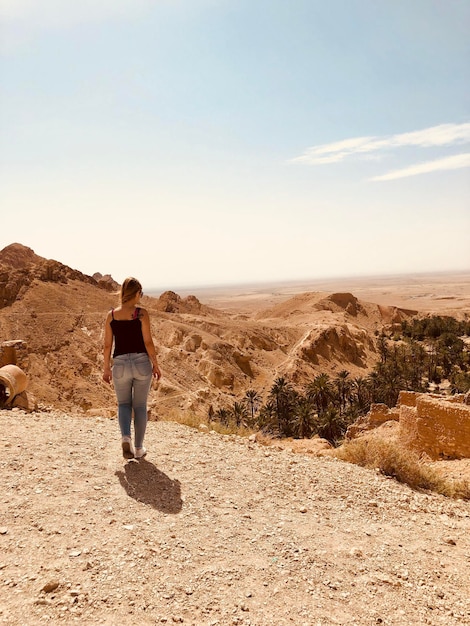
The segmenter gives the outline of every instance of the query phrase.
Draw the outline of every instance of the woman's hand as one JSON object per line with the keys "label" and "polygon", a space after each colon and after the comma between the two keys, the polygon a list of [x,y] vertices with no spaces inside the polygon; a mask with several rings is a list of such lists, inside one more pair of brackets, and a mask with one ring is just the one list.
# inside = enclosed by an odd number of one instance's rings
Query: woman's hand
{"label": "woman's hand", "polygon": [[162,375],[159,367],[158,364],[153,364],[152,371],[152,373],[154,377],[157,381],[159,381]]}
{"label": "woman's hand", "polygon": [[104,369],[102,378],[106,383],[110,384],[112,380],[112,372],[110,367]]}

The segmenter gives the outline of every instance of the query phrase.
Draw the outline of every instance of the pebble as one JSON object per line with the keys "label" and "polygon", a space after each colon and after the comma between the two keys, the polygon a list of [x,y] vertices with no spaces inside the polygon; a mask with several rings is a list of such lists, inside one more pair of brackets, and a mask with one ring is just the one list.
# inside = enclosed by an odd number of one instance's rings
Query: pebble
{"label": "pebble", "polygon": [[80,550],[74,550],[69,553],[69,555],[72,559],[73,558],[79,557],[82,553],[82,551]]}
{"label": "pebble", "polygon": [[444,537],[444,542],[449,545],[456,546],[457,544],[455,540],[451,537],[446,537],[445,539]]}
{"label": "pebble", "polygon": [[60,584],[58,580],[53,580],[48,582],[40,589],[46,593],[50,593],[58,588]]}

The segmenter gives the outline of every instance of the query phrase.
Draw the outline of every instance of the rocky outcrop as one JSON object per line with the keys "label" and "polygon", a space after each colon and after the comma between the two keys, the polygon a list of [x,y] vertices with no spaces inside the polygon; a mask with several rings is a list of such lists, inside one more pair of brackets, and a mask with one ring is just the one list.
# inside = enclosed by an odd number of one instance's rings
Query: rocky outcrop
{"label": "rocky outcrop", "polygon": [[354,327],[345,324],[325,327],[318,326],[311,330],[298,345],[297,351],[299,358],[316,365],[320,364],[322,360],[329,362],[335,360],[355,365],[359,367],[364,367],[368,352],[375,352],[375,347],[371,339],[366,332]]}
{"label": "rocky outcrop", "polygon": [[92,277],[71,268],[57,261],[38,256],[29,248],[15,242],[0,251],[0,309],[13,304],[17,299],[21,298],[34,281],[61,283],[66,284],[70,280],[75,280],[109,290],[107,284],[100,283]]}
{"label": "rocky outcrop", "polygon": [[213,386],[219,389],[225,388],[232,389],[234,381],[234,376],[228,368],[221,366],[208,359],[202,359],[199,364],[198,368],[199,370]]}
{"label": "rocky outcrop", "polygon": [[392,421],[399,422],[399,410],[396,408],[390,408],[386,405],[381,403],[377,403],[372,405],[366,416],[361,417],[348,427],[345,437],[348,440],[353,439],[379,427],[383,425],[385,422]]}
{"label": "rocky outcrop", "polygon": [[42,263],[45,259],[35,254],[33,250],[30,248],[18,243],[13,243],[0,251],[0,264],[18,269],[28,268],[32,265],[36,265]]}
{"label": "rocky outcrop", "polygon": [[93,279],[97,281],[99,287],[104,289],[110,292],[118,292],[120,285],[114,280],[110,274],[103,275],[97,271],[93,276]]}
{"label": "rocky outcrop", "polygon": [[200,313],[203,307],[199,301],[195,296],[190,295],[185,298],[181,298],[179,295],[172,291],[165,291],[158,299],[156,308],[160,311],[170,313],[190,313],[195,314]]}
{"label": "rocky outcrop", "polygon": [[404,321],[418,314],[418,310],[405,309],[392,306],[377,305],[377,308],[384,323],[391,326],[400,325]]}
{"label": "rocky outcrop", "polygon": [[400,400],[399,439],[402,444],[420,453],[424,453],[433,459],[448,458],[470,458],[470,407],[462,402],[450,402],[444,398],[431,397],[426,394],[417,394],[413,397],[401,395]]}
{"label": "rocky outcrop", "polygon": [[360,311],[364,310],[355,296],[350,293],[334,293],[318,302],[316,306],[317,310],[328,310],[334,312],[344,311],[354,317],[356,317]]}

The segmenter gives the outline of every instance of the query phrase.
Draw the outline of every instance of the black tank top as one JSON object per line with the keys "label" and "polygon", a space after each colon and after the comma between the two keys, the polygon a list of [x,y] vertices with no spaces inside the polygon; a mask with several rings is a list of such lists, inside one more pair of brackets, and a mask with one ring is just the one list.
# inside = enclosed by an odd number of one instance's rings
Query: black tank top
{"label": "black tank top", "polygon": [[142,353],[147,352],[143,338],[141,321],[139,318],[139,311],[141,310],[137,307],[132,320],[116,320],[114,317],[114,310],[112,310],[112,315],[111,326],[114,337],[114,350],[113,357],[125,354],[134,353]]}

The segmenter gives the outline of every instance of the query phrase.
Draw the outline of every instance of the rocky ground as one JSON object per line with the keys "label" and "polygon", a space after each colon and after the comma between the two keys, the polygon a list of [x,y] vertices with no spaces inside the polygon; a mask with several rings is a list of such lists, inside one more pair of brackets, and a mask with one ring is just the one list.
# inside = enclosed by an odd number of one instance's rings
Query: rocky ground
{"label": "rocky ground", "polygon": [[382,475],[330,458],[320,458],[264,447],[239,437],[205,433],[170,422],[149,422],[146,444],[149,451],[146,460],[126,462],[121,458],[116,420],[63,414],[56,411],[31,414],[0,410],[1,433],[0,560],[0,624],[16,625],[55,624],[162,624],[284,626],[466,624],[470,623],[470,504],[427,493],[419,493]]}

